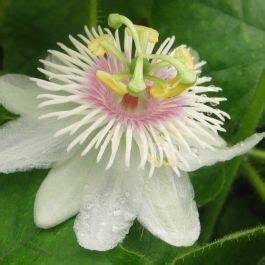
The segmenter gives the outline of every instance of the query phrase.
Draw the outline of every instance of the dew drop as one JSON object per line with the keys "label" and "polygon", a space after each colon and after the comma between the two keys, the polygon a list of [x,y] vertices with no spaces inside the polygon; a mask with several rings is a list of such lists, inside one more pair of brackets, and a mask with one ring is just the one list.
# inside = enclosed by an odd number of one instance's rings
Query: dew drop
{"label": "dew drop", "polygon": [[114,216],[119,216],[121,214],[121,210],[119,209],[115,209],[113,213]]}
{"label": "dew drop", "polygon": [[93,208],[94,206],[95,205],[91,203],[89,205],[88,203],[85,207],[87,210],[88,208],[88,210]]}

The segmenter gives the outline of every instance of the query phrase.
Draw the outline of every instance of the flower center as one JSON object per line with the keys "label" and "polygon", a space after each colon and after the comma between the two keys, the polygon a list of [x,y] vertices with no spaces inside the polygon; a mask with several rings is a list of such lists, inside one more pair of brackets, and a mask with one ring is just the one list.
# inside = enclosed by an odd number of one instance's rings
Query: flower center
{"label": "flower center", "polygon": [[[188,49],[182,47],[175,51],[175,56],[156,54],[148,54],[147,49],[149,43],[154,43],[158,42],[158,32],[151,28],[135,25],[127,18],[118,14],[111,14],[108,21],[109,25],[115,29],[119,28],[122,24],[126,25],[125,33],[132,37],[135,45],[135,56],[130,63],[122,52],[116,47],[112,36],[108,34],[104,34],[93,40],[87,46],[93,54],[99,57],[103,57],[107,54],[111,54],[125,66],[125,71],[112,74],[100,70],[95,74],[99,80],[116,94],[123,97],[122,100],[124,106],[132,109],[137,107],[138,103],[138,98],[144,94],[148,88],[145,80],[149,80],[153,82],[154,86],[150,90],[151,96],[156,99],[163,99],[175,97],[194,84],[196,80],[196,74],[192,56]],[[155,74],[156,71],[166,67],[170,67],[175,68],[177,75],[173,79],[167,80],[161,78]],[[128,82],[123,82],[124,77],[129,78]]]}

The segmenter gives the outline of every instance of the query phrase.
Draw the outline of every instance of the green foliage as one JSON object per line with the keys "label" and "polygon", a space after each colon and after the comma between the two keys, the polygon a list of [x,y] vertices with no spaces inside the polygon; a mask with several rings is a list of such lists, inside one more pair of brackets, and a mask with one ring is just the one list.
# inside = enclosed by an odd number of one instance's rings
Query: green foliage
{"label": "green foliage", "polygon": [[173,264],[202,265],[207,264],[224,265],[231,265],[238,264],[242,265],[257,264],[262,258],[264,254],[265,234],[265,227],[258,227],[242,232],[238,232],[225,237],[217,241],[207,245],[199,247],[179,256],[174,260]]}
{"label": "green foliage", "polygon": [[195,172],[190,173],[191,180],[194,188],[195,194],[195,199],[199,207],[203,206],[213,200],[219,193],[221,191],[224,184],[225,178],[225,172],[224,168],[222,164],[218,164],[218,165],[211,167],[205,167],[200,169]]}
{"label": "green foliage", "polygon": [[229,125],[233,128],[239,124],[244,110],[252,96],[255,88],[265,64],[265,21],[261,12],[265,10],[264,0],[248,0],[244,1],[232,0],[221,1],[209,0],[172,1],[168,0],[162,1],[155,1],[152,20],[154,27],[158,28],[164,38],[169,35],[175,35],[177,44],[185,43],[199,52],[201,59],[206,60],[207,64],[203,73],[212,77],[214,84],[223,88],[223,95],[229,100],[222,106],[233,117]]}
{"label": "green foliage", "polygon": [[[135,223],[123,244],[110,251],[102,253],[83,250],[77,243],[72,229],[73,219],[53,229],[45,230],[37,229],[33,222],[32,210],[36,192],[47,171],[36,171],[4,175],[0,175],[0,217],[1,221],[0,232],[0,264],[7,265],[12,264],[33,265],[52,264],[50,265],[72,264],[197,264],[264,264],[264,227],[259,227],[229,235],[215,242],[202,245],[198,244],[188,248],[175,248],[154,237],[139,224]],[[107,15],[112,12],[121,13],[129,17],[137,24],[148,24],[160,31],[160,41],[170,35],[175,35],[177,44],[185,43],[199,52],[201,59],[208,61],[203,73],[214,78],[212,83],[223,88],[222,95],[229,99],[221,106],[232,115],[232,121],[228,123],[226,138],[232,139],[247,105],[252,97],[265,63],[265,22],[264,18],[265,4],[264,0],[186,0],[138,0],[131,2],[122,0],[100,1],[98,3],[97,20],[106,26]],[[95,3],[95,1],[68,0],[70,1],[56,0],[37,1],[29,0],[0,0],[0,45],[3,51],[3,59],[1,73],[14,72],[37,76],[36,68],[39,64],[38,59],[46,57],[46,50],[56,48],[56,41],[67,43],[68,34],[82,33],[84,24],[96,20],[94,16],[89,15],[90,9],[89,3]],[[239,189],[234,188],[230,195],[229,201],[219,219],[217,228],[214,233],[216,237],[222,237],[228,233],[255,226],[265,221],[262,215],[264,206],[254,195],[241,197]],[[196,200],[202,213],[206,212],[204,206],[218,198],[223,189],[227,174],[222,163],[215,166],[201,169],[191,174],[191,179],[194,187]],[[1,107],[0,112],[0,124],[17,118]],[[255,213],[250,210],[250,206],[255,205]],[[245,192],[250,193],[251,189],[247,187]],[[260,126],[265,126],[264,119]]]}
{"label": "green foliage", "polygon": [[0,25],[1,46],[3,47],[4,55],[3,59],[4,72],[11,72],[22,73],[30,75],[37,75],[36,69],[39,65],[38,59],[47,57],[46,51],[56,47],[56,42],[67,42],[68,34],[76,34],[82,32],[87,20],[87,5],[86,1],[78,0],[67,1],[59,0],[55,1],[51,0],[43,1],[11,0],[2,0],[0,7],[3,6],[0,10],[0,23],[2,20],[2,25]]}

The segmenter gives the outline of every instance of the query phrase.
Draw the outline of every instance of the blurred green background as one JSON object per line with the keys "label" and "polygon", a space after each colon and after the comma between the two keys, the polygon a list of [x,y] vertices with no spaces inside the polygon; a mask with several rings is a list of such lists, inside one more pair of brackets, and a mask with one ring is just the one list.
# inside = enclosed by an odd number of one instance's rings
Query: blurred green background
{"label": "blurred green background", "polygon": [[[265,76],[263,72],[265,64],[265,0],[144,0],[125,1],[117,0],[102,1],[88,0],[0,0],[0,74],[11,73],[20,73],[32,76],[40,76],[36,69],[39,65],[38,59],[45,58],[47,49],[55,49],[58,41],[69,44],[68,35],[82,33],[84,25],[92,26],[97,23],[106,26],[108,14],[114,12],[128,16],[134,23],[148,25],[160,31],[160,42],[167,36],[176,35],[176,45],[186,44],[199,52],[201,59],[206,60],[207,64],[203,70],[203,74],[214,77],[212,83],[223,88],[221,95],[227,97],[228,101],[222,104],[222,108],[230,114],[232,119],[226,123],[227,133],[222,136],[231,143],[246,137],[256,131],[265,131],[265,117],[263,112],[265,100]],[[208,264],[265,264],[265,224],[265,189],[264,178],[265,144],[260,143],[257,150],[246,156],[229,162],[202,169],[191,174],[202,224],[202,232],[200,240],[195,246],[187,248],[175,248],[154,237],[136,222],[123,243],[110,252],[93,252],[82,249],[77,243],[72,229],[73,219],[53,229],[42,231],[33,224],[32,208],[36,192],[47,171],[39,170],[28,172],[0,175],[0,264],[8,265],[13,264],[49,264],[53,265],[62,264]],[[1,107],[0,112],[0,121],[2,125],[16,117]]]}

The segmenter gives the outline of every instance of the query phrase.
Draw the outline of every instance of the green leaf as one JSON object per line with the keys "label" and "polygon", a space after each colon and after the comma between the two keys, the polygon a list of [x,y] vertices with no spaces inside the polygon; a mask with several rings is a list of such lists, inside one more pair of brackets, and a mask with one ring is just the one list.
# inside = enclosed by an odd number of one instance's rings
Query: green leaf
{"label": "green leaf", "polygon": [[176,256],[184,254],[192,249],[197,246],[187,247],[178,247],[172,246],[157,238],[152,235],[149,231],[145,229],[137,222],[135,222],[128,235],[122,243],[125,248],[135,252],[146,257],[150,260],[155,264],[168,264],[173,261]]}
{"label": "green leaf", "polygon": [[[70,1],[59,0],[55,1],[51,0],[44,1],[10,0],[3,0],[0,4],[0,45],[3,49],[3,73],[14,72],[30,75],[39,75],[36,68],[40,65],[38,59],[47,57],[47,49],[57,49],[56,42],[61,42],[69,45],[68,34],[76,35],[84,32],[83,27],[87,24],[89,11],[90,11],[89,2],[80,0],[68,0]],[[108,14],[112,12],[119,12],[129,16],[136,22],[144,22],[150,19],[152,0],[138,0],[131,6],[127,2],[118,0],[119,1],[98,1],[98,22],[106,26]]]}
{"label": "green leaf", "polygon": [[158,28],[162,34],[160,40],[171,35],[175,35],[177,44],[187,44],[199,52],[201,59],[205,60],[209,63],[203,69],[203,74],[213,77],[213,83],[223,88],[222,95],[228,98],[228,101],[222,105],[225,110],[228,111],[232,118],[230,125],[231,129],[240,122],[241,116],[252,95],[265,64],[265,22],[264,18],[265,4],[264,0],[248,0],[244,1],[234,0],[217,1],[215,0],[194,0],[184,1],[178,0],[174,1],[166,0],[164,1],[156,0],[154,6],[152,20],[153,26]]}
{"label": "green leaf", "polygon": [[4,124],[6,122],[14,120],[19,116],[15,114],[13,114],[11,113],[7,110],[1,105],[0,106],[0,125]]}
{"label": "green leaf", "polygon": [[155,1],[151,0],[134,0],[132,4],[128,4],[128,2],[123,0],[106,1],[102,0],[100,1],[99,10],[99,21],[100,23],[105,25],[109,14],[112,13],[119,13],[128,17],[136,24],[146,24],[150,23],[151,16],[153,3]]}
{"label": "green leaf", "polygon": [[195,194],[195,200],[197,204],[199,207],[203,206],[213,200],[219,193],[221,191],[224,184],[225,178],[225,172],[223,164],[219,164],[211,167],[204,167],[200,169],[195,172],[190,173],[190,177],[194,188]]}
{"label": "green leaf", "polygon": [[260,260],[261,260],[264,254],[265,234],[265,226],[259,227],[232,234],[214,242],[194,249],[189,252],[182,255],[177,256],[173,263],[174,264],[185,264],[189,265],[193,264],[200,265],[200,264],[231,265],[238,264],[243,265],[256,264]]}
{"label": "green leaf", "polygon": [[61,42],[68,43],[68,34],[75,34],[83,32],[83,27],[86,23],[87,19],[87,5],[86,1],[76,0],[65,1],[61,0],[53,1],[54,0],[40,1],[16,0],[6,0],[2,3],[3,7],[0,11],[0,35],[1,45],[3,49],[3,64],[4,72],[15,72],[33,75],[37,74],[36,68],[40,65],[38,59],[47,57],[47,49],[52,49],[56,48],[56,42]]}
{"label": "green leaf", "polygon": [[148,264],[148,260],[142,256],[136,254],[127,250],[120,246],[111,251],[103,252],[89,251],[80,247],[77,243],[73,230],[73,219],[53,229],[45,230],[41,230],[36,227],[33,222],[33,204],[36,192],[41,182],[47,173],[47,171],[36,170],[29,173],[19,173],[6,175],[0,174],[0,184],[1,188],[0,199],[0,217],[1,221],[0,232],[0,261],[1,265],[19,264],[36,265],[42,264],[49,265],[86,264],[128,264],[137,265]]}
{"label": "green leaf", "polygon": [[265,223],[265,215],[264,217],[265,206],[262,202],[259,197],[255,196],[255,194],[251,193],[251,187],[246,186],[246,182],[238,181],[236,189],[237,190],[233,192],[238,192],[237,196],[229,198],[220,216],[219,217],[214,236],[217,238],[223,237],[227,234],[241,230],[248,229]]}

